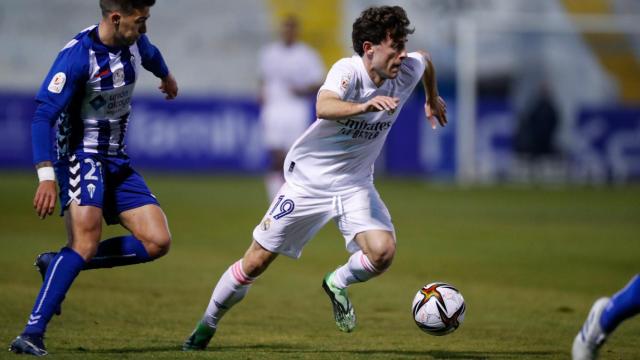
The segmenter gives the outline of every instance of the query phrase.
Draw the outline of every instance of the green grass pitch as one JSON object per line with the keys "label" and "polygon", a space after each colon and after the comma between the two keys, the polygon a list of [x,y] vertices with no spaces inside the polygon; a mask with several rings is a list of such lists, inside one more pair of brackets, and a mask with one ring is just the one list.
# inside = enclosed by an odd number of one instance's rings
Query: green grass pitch
{"label": "green grass pitch", "polygon": [[[152,263],[130,267],[82,272],[63,303],[63,315],[52,320],[45,340],[53,359],[550,359],[568,359],[572,340],[595,298],[618,291],[640,268],[640,187],[532,189],[497,187],[463,189],[417,181],[382,179],[376,184],[392,215],[398,236],[398,253],[390,270],[378,279],[349,288],[358,317],[358,327],[350,335],[338,332],[333,322],[330,305],[320,286],[324,274],[347,260],[342,239],[331,222],[307,245],[301,259],[295,261],[281,256],[254,285],[246,298],[227,315],[207,352],[181,353],[180,346],[206,307],[212,289],[222,272],[242,255],[249,244],[253,227],[258,223],[268,206],[260,179],[206,176],[168,176],[150,173],[145,178],[159,198],[168,217],[174,240],[169,256]],[[31,263],[38,252],[60,248],[66,236],[58,216],[42,221],[34,215],[31,203],[36,184],[35,173],[4,172],[0,174],[0,345],[6,345],[22,330],[41,282]],[[410,309],[414,294],[423,284],[438,280],[452,283],[462,291],[468,307],[465,321],[458,331],[442,338],[423,334],[412,321]],[[640,359],[640,316],[623,323],[604,346],[601,359]],[[105,237],[123,233],[121,227],[108,227]],[[0,358],[16,358],[4,350]]]}

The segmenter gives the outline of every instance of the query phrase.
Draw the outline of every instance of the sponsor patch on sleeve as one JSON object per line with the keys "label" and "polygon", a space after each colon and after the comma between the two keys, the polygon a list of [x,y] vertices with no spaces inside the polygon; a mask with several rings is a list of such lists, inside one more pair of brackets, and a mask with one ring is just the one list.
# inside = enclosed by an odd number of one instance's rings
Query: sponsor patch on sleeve
{"label": "sponsor patch on sleeve", "polygon": [[48,86],[48,91],[58,94],[62,91],[66,82],[66,74],[62,72],[57,72],[53,77],[51,81]]}

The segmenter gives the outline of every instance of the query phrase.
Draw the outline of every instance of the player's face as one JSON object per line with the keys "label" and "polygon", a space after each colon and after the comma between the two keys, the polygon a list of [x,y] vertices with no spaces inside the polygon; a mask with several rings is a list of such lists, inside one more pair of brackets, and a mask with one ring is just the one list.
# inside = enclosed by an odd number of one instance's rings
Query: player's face
{"label": "player's face", "polygon": [[146,22],[150,16],[150,7],[145,7],[141,9],[133,9],[133,13],[126,15],[122,14],[115,34],[116,40],[120,45],[129,46],[133,45],[140,37],[143,34],[147,33]]}
{"label": "player's face", "polygon": [[380,77],[384,79],[392,79],[396,78],[399,72],[401,63],[407,57],[407,53],[405,46],[407,40],[406,38],[399,41],[395,41],[388,36],[385,40],[379,44],[373,46],[373,50],[374,50],[372,62],[373,68]]}
{"label": "player's face", "polygon": [[297,41],[299,28],[298,25],[297,20],[293,19],[288,19],[282,24],[281,35],[282,39],[284,43],[288,44],[292,44]]}

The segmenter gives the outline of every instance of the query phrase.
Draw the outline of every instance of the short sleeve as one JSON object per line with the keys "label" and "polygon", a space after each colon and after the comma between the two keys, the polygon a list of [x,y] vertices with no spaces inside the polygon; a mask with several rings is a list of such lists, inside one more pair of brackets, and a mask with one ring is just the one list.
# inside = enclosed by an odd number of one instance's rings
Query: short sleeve
{"label": "short sleeve", "polygon": [[421,53],[417,52],[412,52],[408,54],[408,55],[403,64],[408,70],[412,75],[412,77],[419,79],[422,77],[426,68],[426,61],[424,57]]}
{"label": "short sleeve", "polygon": [[306,77],[309,84],[319,84],[322,80],[323,76],[325,72],[325,68],[323,63],[318,53],[311,48],[307,48],[306,55]]}
{"label": "short sleeve", "polygon": [[340,99],[345,99],[350,90],[354,88],[356,71],[350,63],[349,65],[348,59],[342,59],[333,65],[329,71],[323,85],[321,86],[320,91],[325,90],[331,91],[339,95]]}

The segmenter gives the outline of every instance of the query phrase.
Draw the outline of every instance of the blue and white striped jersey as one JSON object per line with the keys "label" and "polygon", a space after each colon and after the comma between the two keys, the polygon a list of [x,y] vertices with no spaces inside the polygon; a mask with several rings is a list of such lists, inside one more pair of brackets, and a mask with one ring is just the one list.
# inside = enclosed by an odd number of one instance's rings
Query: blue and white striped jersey
{"label": "blue and white striped jersey", "polygon": [[57,121],[57,146],[58,158],[71,154],[98,154],[108,156],[124,156],[124,141],[129,117],[131,99],[140,65],[160,78],[167,76],[169,71],[158,49],[150,43],[147,37],[143,34],[136,43],[128,47],[110,47],[103,44],[98,38],[98,26],[94,25],[82,31],[61,50],[43,83],[36,97],[38,107],[33,118],[32,131],[34,164],[53,158],[50,130]]}

